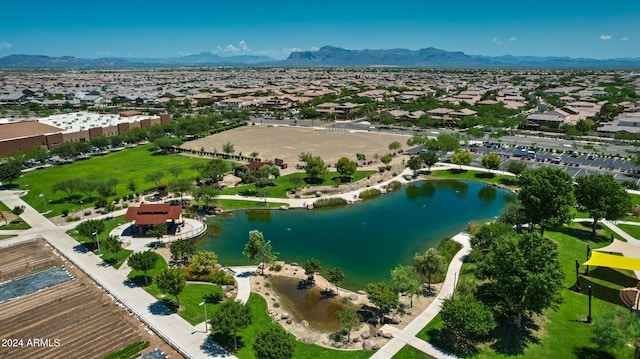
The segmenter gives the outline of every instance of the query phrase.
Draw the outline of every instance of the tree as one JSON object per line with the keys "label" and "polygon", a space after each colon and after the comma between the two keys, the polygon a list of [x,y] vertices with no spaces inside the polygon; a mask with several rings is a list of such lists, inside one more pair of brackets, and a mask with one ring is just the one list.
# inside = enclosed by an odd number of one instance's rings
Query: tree
{"label": "tree", "polygon": [[393,141],[388,145],[388,149],[395,152],[396,151],[402,147],[401,143],[397,141]]}
{"label": "tree", "polygon": [[165,223],[157,223],[159,224],[154,224],[151,229],[148,229],[146,234],[151,237],[157,238],[158,239],[162,238],[166,233],[167,235],[167,227]]}
{"label": "tree", "polygon": [[447,298],[443,301],[442,308],[440,312],[443,324],[442,329],[447,337],[448,336],[455,347],[466,353],[470,352],[478,339],[486,336],[495,328],[496,323],[491,309],[476,299],[471,294],[454,296]]}
{"label": "tree", "polygon": [[182,167],[173,165],[175,166],[172,166],[167,168],[167,172],[168,172],[173,176],[175,180],[178,180],[183,172],[184,170]]}
{"label": "tree", "polygon": [[213,314],[210,322],[212,330],[219,331],[227,335],[233,335],[234,339],[234,350],[237,351],[237,338],[238,332],[251,324],[252,318],[251,308],[237,301],[230,299],[221,304]]}
{"label": "tree", "polygon": [[491,152],[493,153],[486,154],[482,156],[481,160],[482,166],[488,169],[491,174],[491,170],[496,170],[500,168],[501,160],[499,156],[495,153]]}
{"label": "tree", "polygon": [[349,307],[344,307],[336,312],[336,317],[341,327],[347,330],[347,342],[350,342],[350,335],[353,330],[357,330],[362,327],[362,324],[355,308]]}
{"label": "tree", "polygon": [[414,254],[414,269],[418,275],[423,278],[427,278],[428,289],[431,293],[431,280],[434,275],[441,275],[445,270],[445,263],[444,259],[438,252],[435,248],[430,248],[422,254]]}
{"label": "tree", "polygon": [[356,171],[356,164],[355,162],[350,160],[346,157],[341,157],[336,164],[336,171],[344,178],[351,178]]}
{"label": "tree", "polygon": [[222,145],[222,151],[228,156],[235,152],[234,146],[232,143],[228,142]]}
{"label": "tree", "polygon": [[436,152],[431,150],[425,152],[424,151],[419,154],[420,158],[424,162],[430,172],[431,167],[437,163],[438,161],[438,156]]}
{"label": "tree", "polygon": [[522,161],[517,161],[511,160],[504,164],[505,168],[506,171],[511,173],[517,176],[515,177],[518,177],[527,167],[526,163]]}
{"label": "tree", "polygon": [[74,177],[69,179],[64,180],[54,183],[51,187],[51,192],[56,192],[61,191],[67,194],[67,198],[71,198],[76,193],[80,190],[82,181],[82,179],[78,177]]}
{"label": "tree", "polygon": [[316,258],[312,258],[308,260],[302,265],[302,267],[305,271],[305,275],[307,275],[307,282],[311,284],[312,286],[315,282],[315,273],[320,272],[322,268],[321,264],[320,264],[319,260],[315,259]]}
{"label": "tree", "polygon": [[148,279],[147,272],[155,267],[157,260],[157,255],[151,251],[147,250],[148,251],[134,253],[129,257],[128,261],[128,265],[135,270],[143,271],[145,279],[145,285],[149,284],[148,283]]}
{"label": "tree", "polygon": [[183,195],[186,193],[190,193],[194,188],[193,184],[191,180],[186,178],[180,178],[169,182],[168,186],[168,190],[173,193],[180,195],[181,201],[183,201]]}
{"label": "tree", "polygon": [[79,224],[76,228],[79,234],[85,237],[92,238],[96,235],[93,234],[95,233],[99,234],[105,230],[105,225],[103,221],[99,220],[91,219],[93,220],[88,220],[83,222]]}
{"label": "tree", "polygon": [[577,204],[585,209],[593,219],[592,229],[592,233],[595,237],[598,220],[604,218],[608,220],[616,220],[625,216],[625,214],[631,210],[631,195],[609,174],[590,174],[592,175],[581,176],[576,179],[575,195]]}
{"label": "tree", "polygon": [[154,140],[153,143],[154,144],[156,148],[160,149],[162,152],[166,152],[172,148],[178,146],[182,143],[178,138],[172,137],[161,137]]}
{"label": "tree", "polygon": [[195,253],[191,259],[191,264],[197,265],[206,268],[213,268],[217,262],[217,255],[212,251],[200,251]]}
{"label": "tree", "polygon": [[98,182],[97,181],[89,180],[82,180],[79,185],[79,186],[78,190],[82,193],[83,193],[88,197],[88,201],[92,201],[92,197],[98,186]]}
{"label": "tree", "polygon": [[253,347],[254,352],[257,359],[288,359],[293,357],[295,351],[296,343],[295,337],[287,332],[279,325],[270,325],[267,329],[262,331],[255,340]]}
{"label": "tree", "polygon": [[368,298],[371,303],[378,308],[379,315],[381,320],[386,315],[399,306],[399,300],[397,292],[390,286],[383,282],[374,282],[366,285],[364,290],[368,293]]}
{"label": "tree", "polygon": [[541,314],[543,310],[557,305],[562,300],[561,293],[563,286],[564,274],[559,260],[557,245],[550,240],[544,238],[538,233],[532,232],[520,235],[513,233],[508,233],[494,239],[491,243],[487,252],[477,264],[476,273],[479,278],[487,281],[488,288],[487,293],[491,293],[496,308],[501,315],[510,316],[516,315],[516,326],[520,328],[523,314],[532,313]]}
{"label": "tree", "polygon": [[462,165],[469,165],[472,161],[473,159],[471,153],[466,151],[458,151],[453,154],[451,161],[451,163],[459,165],[459,166],[460,171]]}
{"label": "tree", "polygon": [[103,243],[103,249],[114,254],[118,253],[122,248],[122,244],[121,244],[119,236],[115,235],[110,235]]}
{"label": "tree", "polygon": [[193,197],[196,201],[201,202],[208,208],[210,203],[214,202],[219,193],[217,189],[212,186],[205,185],[195,189],[193,192]]}
{"label": "tree", "polygon": [[156,187],[157,188],[159,186],[160,182],[164,176],[165,175],[163,171],[157,171],[147,174],[144,178],[145,182],[153,183]]}
{"label": "tree", "polygon": [[6,182],[11,185],[13,181],[17,180],[21,174],[21,167],[18,163],[14,163],[8,162],[0,165],[0,182],[4,183]]}
{"label": "tree", "polygon": [[212,183],[216,183],[220,181],[226,173],[230,171],[230,166],[228,162],[222,159],[216,158],[209,161],[205,164],[195,164],[193,167],[198,173],[200,177]]}
{"label": "tree", "polygon": [[254,230],[249,231],[249,241],[245,246],[242,254],[252,261],[258,261],[262,267],[261,273],[264,274],[264,268],[268,265],[272,264],[275,260],[276,256],[271,246],[271,242],[265,240],[263,235],[260,231]]}
{"label": "tree", "polygon": [[154,280],[157,286],[162,292],[166,293],[175,297],[178,309],[180,306],[179,295],[183,290],[186,284],[186,280],[180,269],[176,268],[165,268],[158,272]]}
{"label": "tree", "polygon": [[170,243],[170,251],[174,258],[181,258],[185,256],[190,255],[195,251],[195,242],[192,240],[179,239]]}
{"label": "tree", "polygon": [[311,183],[320,183],[323,181],[326,174],[326,165],[320,156],[309,156],[306,161],[305,170],[308,178]]}
{"label": "tree", "polygon": [[458,150],[460,146],[460,141],[456,136],[447,134],[442,134],[437,137],[437,141],[439,149],[442,153],[452,152]]}
{"label": "tree", "polygon": [[533,225],[540,225],[541,235],[546,228],[562,225],[570,222],[572,218],[571,212],[574,202],[574,191],[573,180],[570,175],[559,168],[552,168],[547,166],[544,166],[533,169],[529,168],[522,172],[519,179],[521,189],[518,194],[518,198],[522,204],[523,214],[527,222]]}
{"label": "tree", "polygon": [[410,307],[412,307],[413,296],[419,294],[420,290],[420,284],[414,275],[414,271],[412,267],[407,265],[399,265],[391,271],[391,276],[394,287],[400,292],[403,292],[409,295],[410,301]]}
{"label": "tree", "polygon": [[422,159],[418,156],[411,156],[407,162],[407,165],[414,173],[423,167],[423,163]]}
{"label": "tree", "polygon": [[107,179],[103,179],[95,181],[95,189],[98,194],[105,199],[110,196],[116,194],[116,186],[119,182],[117,178],[109,178]]}
{"label": "tree", "polygon": [[392,162],[392,158],[390,154],[385,154],[379,159],[386,165],[387,165]]}
{"label": "tree", "polygon": [[637,318],[636,313],[625,310],[618,309],[615,311],[607,311],[601,317],[594,320],[593,333],[591,340],[600,350],[607,351],[612,351],[618,347],[627,345],[633,347],[634,351],[634,359],[640,358],[640,322]]}
{"label": "tree", "polygon": [[327,280],[332,283],[336,286],[336,294],[340,293],[339,292],[339,286],[344,278],[344,274],[340,268],[338,267],[332,267],[334,268],[330,268],[327,272]]}

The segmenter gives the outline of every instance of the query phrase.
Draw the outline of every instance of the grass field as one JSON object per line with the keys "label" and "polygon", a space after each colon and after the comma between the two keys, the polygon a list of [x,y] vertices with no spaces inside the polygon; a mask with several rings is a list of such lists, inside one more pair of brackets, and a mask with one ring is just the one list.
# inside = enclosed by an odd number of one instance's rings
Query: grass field
{"label": "grass field", "polygon": [[[269,193],[267,197],[278,198],[287,198],[286,192],[296,187],[292,182],[292,178],[298,177],[302,178],[306,177],[304,173],[294,173],[279,177],[273,180],[274,186],[268,186],[260,189]],[[344,184],[341,180],[341,178],[337,172],[327,172],[322,182],[317,184],[308,184],[312,187],[317,186],[329,186],[333,185]],[[239,194],[244,195],[255,192],[257,189],[255,185],[249,184],[225,189],[220,194]],[[353,182],[356,182],[360,180],[376,173],[376,171],[370,170],[366,171],[357,171],[353,177]],[[306,182],[301,182],[306,186]]]}
{"label": "grass field", "polygon": [[165,268],[167,268],[167,264],[164,258],[160,255],[154,252],[157,258],[156,264],[153,269],[147,271],[148,285],[145,285],[145,275],[143,271],[133,270],[129,273],[127,277],[132,281],[138,285],[142,287],[149,293],[157,297],[162,294],[153,281],[153,277],[160,271]]}
{"label": "grass field", "polygon": [[[178,167],[183,169],[182,177],[195,177],[196,173],[191,168],[192,164],[205,162],[208,160],[173,154],[165,155],[156,153],[150,144],[124,149],[120,151],[98,156],[68,164],[31,171],[24,173],[29,193],[22,198],[38,211],[43,212],[48,211],[47,217],[60,215],[63,209],[67,209],[71,212],[80,211],[81,207],[80,200],[84,201],[84,208],[90,208],[91,204],[97,199],[95,192],[91,201],[83,193],[77,193],[71,198],[67,198],[67,194],[62,192],[53,193],[50,188],[54,183],[77,177],[87,180],[97,180],[113,178],[118,179],[116,189],[118,194],[110,199],[119,198],[130,193],[126,186],[130,178],[137,183],[138,192],[153,189],[156,184],[144,182],[144,177],[150,173],[162,170],[166,173],[161,182],[167,182],[172,179],[171,175],[165,170],[170,167]],[[24,181],[16,181],[19,186],[24,187]]]}
{"label": "grass field", "polygon": [[432,359],[434,358],[417,349],[409,345],[405,345],[397,354],[393,356],[393,359]]}
{"label": "grass field", "polygon": [[[100,255],[103,260],[118,269],[133,251],[125,249],[121,249],[118,253],[113,253],[102,250]],[[124,216],[119,216],[109,220],[102,221],[105,225],[105,230],[98,235],[98,239],[101,244],[108,238],[111,231],[118,226],[124,223]],[[92,251],[97,254],[97,247],[95,243],[95,237],[86,237],[79,234],[74,228],[66,232],[68,234],[86,247],[87,249]]]}
{"label": "grass field", "polygon": [[[600,228],[595,238],[590,235],[589,224],[573,223],[559,231],[547,231],[544,235],[558,243],[560,261],[565,272],[563,299],[557,310],[546,310],[543,316],[535,317],[526,329],[518,331],[511,325],[503,324],[491,333],[492,340],[481,345],[478,352],[471,358],[609,358],[608,354],[598,350],[591,344],[592,324],[586,323],[588,308],[588,296],[583,293],[578,293],[573,290],[576,284],[575,261],[584,262],[586,255],[587,243],[593,249],[608,245],[611,233],[608,229]],[[618,291],[622,288],[634,285],[638,282],[630,271],[623,271],[607,268],[592,268],[590,276],[580,275],[579,285],[585,292],[590,285],[593,290],[592,315],[595,322],[603,313],[623,307],[618,296]],[[438,345],[438,341],[435,335],[442,324],[439,315],[417,336]],[[472,263],[463,263],[460,280],[474,280]],[[630,348],[618,348],[614,357],[624,358],[632,356]],[[581,265],[580,272],[584,273],[585,267]]]}
{"label": "grass field", "polygon": [[505,185],[503,186],[514,187],[518,183],[515,176],[499,175],[482,171],[470,170],[464,170],[450,169],[448,170],[439,170],[431,172],[430,176],[436,178],[440,178],[464,180],[477,181],[487,183]]}
{"label": "grass field", "polygon": [[[210,284],[205,284],[187,283],[183,291],[179,296],[180,304],[183,309],[177,313],[192,325],[195,325],[204,322],[204,308],[199,305],[203,300],[206,295],[213,293],[217,286]],[[212,314],[219,304],[210,303],[206,303],[208,317]]]}
{"label": "grass field", "polygon": [[235,200],[221,199],[217,199],[215,203],[219,207],[226,211],[228,210],[245,209],[261,209],[270,208],[274,209],[278,208],[282,206],[288,206],[288,203],[270,202],[266,203],[255,199],[251,200]]}
{"label": "grass field", "polygon": [[625,224],[618,224],[617,226],[633,237],[637,239],[640,239],[640,226]]}

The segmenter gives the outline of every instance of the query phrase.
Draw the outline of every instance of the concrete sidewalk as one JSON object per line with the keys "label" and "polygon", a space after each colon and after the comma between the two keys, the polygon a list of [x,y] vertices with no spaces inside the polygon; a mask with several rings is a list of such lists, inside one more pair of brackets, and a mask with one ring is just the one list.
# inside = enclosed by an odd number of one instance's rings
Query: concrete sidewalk
{"label": "concrete sidewalk", "polygon": [[451,238],[462,245],[462,249],[456,254],[449,265],[446,277],[441,289],[432,303],[401,331],[391,325],[387,324],[382,327],[382,331],[394,333],[394,337],[371,357],[380,359],[391,358],[404,346],[408,344],[436,358],[449,359],[458,357],[443,351],[415,337],[439,312],[441,308],[443,300],[447,298],[453,294],[459,275],[460,269],[466,257],[471,252],[470,239],[469,233],[460,233]]}
{"label": "concrete sidewalk", "polygon": [[63,228],[57,227],[11,192],[0,192],[0,200],[9,206],[25,205],[25,212],[20,216],[33,227],[26,234],[14,239],[0,241],[2,246],[38,237],[42,237],[52,246],[126,307],[165,340],[185,356],[191,358],[234,357],[216,343],[209,339],[203,325],[195,327],[191,325],[141,288],[134,284],[127,278],[126,273],[120,272],[105,264],[99,257],[88,251],[71,237],[66,234]]}

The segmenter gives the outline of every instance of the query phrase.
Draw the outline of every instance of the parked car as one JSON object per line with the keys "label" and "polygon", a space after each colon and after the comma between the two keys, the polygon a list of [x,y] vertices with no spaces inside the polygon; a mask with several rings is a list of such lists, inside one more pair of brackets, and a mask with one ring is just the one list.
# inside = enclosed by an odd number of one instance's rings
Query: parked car
{"label": "parked car", "polygon": [[596,155],[594,154],[589,154],[587,157],[588,160],[594,160],[596,159]]}
{"label": "parked car", "polygon": [[555,157],[550,160],[550,162],[556,164],[560,164],[562,162],[562,158],[558,156]]}

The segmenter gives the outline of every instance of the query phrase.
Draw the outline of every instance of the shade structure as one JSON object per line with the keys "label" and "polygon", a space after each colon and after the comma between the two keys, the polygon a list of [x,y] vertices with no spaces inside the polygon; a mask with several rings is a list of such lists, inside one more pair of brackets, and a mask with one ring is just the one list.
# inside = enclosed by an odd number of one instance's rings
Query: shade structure
{"label": "shade structure", "polygon": [[614,255],[593,251],[590,258],[587,262],[583,263],[584,265],[614,268],[632,270],[640,270],[640,258],[633,258]]}

